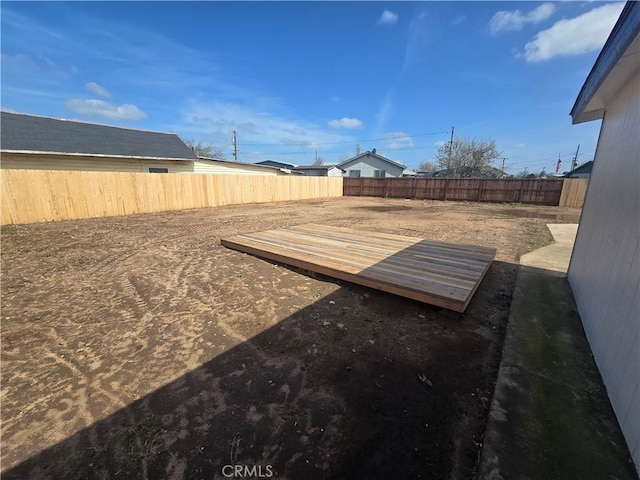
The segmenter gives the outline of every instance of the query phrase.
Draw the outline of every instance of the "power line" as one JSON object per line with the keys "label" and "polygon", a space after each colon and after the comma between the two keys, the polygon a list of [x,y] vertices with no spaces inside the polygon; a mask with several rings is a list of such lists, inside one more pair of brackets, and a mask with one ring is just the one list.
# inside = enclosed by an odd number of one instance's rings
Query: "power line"
{"label": "power line", "polygon": [[[265,156],[284,155],[298,155],[301,153],[297,151],[289,151],[285,152],[252,152],[251,155]],[[389,149],[389,151],[398,151],[421,150],[425,150],[432,149],[434,146],[413,146],[411,147],[404,147]],[[343,153],[345,152],[342,150],[322,150],[322,154]],[[436,147],[436,149],[440,147]]]}
{"label": "power line", "polygon": [[[434,132],[412,135],[402,135],[391,137],[378,138],[374,139],[358,140],[347,141],[333,142],[325,142],[317,143],[313,142],[297,143],[293,143],[289,145],[296,146],[327,145],[347,144],[389,140],[405,138],[413,138],[417,137],[439,135],[439,134],[448,133],[448,131],[440,131],[438,132]],[[282,146],[282,143],[257,144],[247,143],[243,143],[243,145],[248,146]]]}

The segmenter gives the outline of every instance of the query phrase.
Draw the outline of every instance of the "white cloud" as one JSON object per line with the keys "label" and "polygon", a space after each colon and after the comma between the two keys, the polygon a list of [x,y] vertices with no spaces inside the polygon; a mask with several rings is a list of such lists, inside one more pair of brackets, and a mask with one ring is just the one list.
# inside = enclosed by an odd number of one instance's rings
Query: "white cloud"
{"label": "white cloud", "polygon": [[375,117],[376,121],[376,126],[375,131],[380,132],[384,131],[387,123],[390,119],[392,115],[393,111],[393,97],[395,93],[394,89],[392,88],[387,91]]}
{"label": "white cloud", "polygon": [[378,21],[378,24],[396,24],[398,20],[398,14],[388,10],[385,10]]}
{"label": "white cloud", "polygon": [[343,117],[342,119],[331,120],[327,122],[329,126],[333,128],[352,129],[358,129],[363,127],[363,122],[356,118]]}
{"label": "white cloud", "polygon": [[300,164],[313,161],[314,150],[317,146],[331,144],[335,142],[355,142],[354,138],[309,121],[289,118],[289,114],[274,113],[281,110],[277,106],[267,105],[258,97],[253,97],[249,104],[241,104],[221,101],[203,102],[189,101],[182,113],[181,123],[167,126],[166,130],[175,131],[188,138],[200,138],[224,149],[227,153],[232,151],[231,142],[232,130],[237,131],[239,158],[244,161],[256,161],[278,158]]}
{"label": "white cloud", "polygon": [[307,135],[307,134],[306,130],[296,127],[292,127],[294,128],[287,128],[283,129],[284,132],[293,134],[294,135],[303,136]]}
{"label": "white cloud", "polygon": [[506,11],[500,11],[495,14],[490,21],[490,29],[493,34],[503,31],[521,30],[526,23],[536,24],[549,18],[554,13],[556,8],[554,4],[550,3],[544,3],[524,15],[520,10]]}
{"label": "white cloud", "polygon": [[60,63],[56,63],[46,56],[41,54],[34,55],[18,54],[14,55],[2,53],[1,59],[3,74],[3,79],[7,75],[16,77],[27,76],[35,77],[40,79],[44,77],[47,78],[68,79],[77,72],[77,68],[73,66],[66,66]]}
{"label": "white cloud", "polygon": [[429,36],[430,29],[428,23],[429,17],[427,13],[423,11],[415,13],[409,24],[409,28],[402,68],[403,74],[412,65],[420,59],[430,45]]}
{"label": "white cloud", "polygon": [[111,98],[111,95],[109,91],[104,87],[94,82],[89,82],[86,84],[86,88],[93,93],[99,96],[107,98]]}
{"label": "white cloud", "polygon": [[382,136],[387,139],[385,145],[386,148],[391,150],[411,147],[415,146],[410,135],[403,132],[388,132]]}
{"label": "white cloud", "polygon": [[519,143],[515,145],[517,148],[523,148],[527,145],[524,143]]}
{"label": "white cloud", "polygon": [[562,19],[549,28],[538,33],[533,40],[525,45],[524,56],[527,62],[535,62],[547,60],[560,56],[576,55],[599,50],[604,44],[622,10],[624,3],[615,3],[601,6],[572,19]]}
{"label": "white cloud", "polygon": [[94,117],[106,118],[112,120],[129,120],[131,121],[140,120],[146,117],[146,114],[136,106],[132,104],[125,104],[120,106],[116,106],[104,101],[96,99],[70,99],[64,104],[68,109],[79,114]]}

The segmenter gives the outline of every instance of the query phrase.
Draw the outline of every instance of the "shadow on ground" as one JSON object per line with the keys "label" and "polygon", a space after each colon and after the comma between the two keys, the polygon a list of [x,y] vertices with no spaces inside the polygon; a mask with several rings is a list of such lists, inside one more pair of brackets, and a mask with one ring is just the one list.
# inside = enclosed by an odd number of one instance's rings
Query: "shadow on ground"
{"label": "shadow on ground", "polygon": [[216,356],[196,369],[3,473],[5,479],[44,478],[163,478],[221,479],[224,465],[258,466],[264,476],[268,465],[276,478],[304,479],[329,478],[472,478],[476,472],[479,450],[499,361],[517,265],[494,261],[476,295],[483,301],[472,302],[464,315],[346,283],[341,288],[249,340]]}
{"label": "shadow on ground", "polygon": [[638,479],[636,472],[586,337],[567,278],[554,271],[522,265],[518,273],[497,384],[485,437],[479,479],[511,478],[544,479]]}

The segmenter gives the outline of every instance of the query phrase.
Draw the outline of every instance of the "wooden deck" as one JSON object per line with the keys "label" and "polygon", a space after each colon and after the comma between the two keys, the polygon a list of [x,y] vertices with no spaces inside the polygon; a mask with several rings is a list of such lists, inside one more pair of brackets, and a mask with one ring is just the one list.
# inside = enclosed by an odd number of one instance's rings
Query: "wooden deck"
{"label": "wooden deck", "polygon": [[496,249],[492,248],[445,243],[416,238],[321,225],[307,224],[286,228],[245,234],[220,240],[223,246],[322,274],[460,312],[464,311],[488,269],[496,253]]}

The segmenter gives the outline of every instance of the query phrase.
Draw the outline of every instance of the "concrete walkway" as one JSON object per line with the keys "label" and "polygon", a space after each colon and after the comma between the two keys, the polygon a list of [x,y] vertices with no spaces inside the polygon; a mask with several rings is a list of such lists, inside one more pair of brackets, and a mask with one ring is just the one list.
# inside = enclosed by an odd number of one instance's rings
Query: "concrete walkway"
{"label": "concrete walkway", "polygon": [[548,225],[556,243],[523,256],[514,291],[502,358],[486,431],[480,462],[479,478],[492,480],[525,479],[638,479],[636,473],[587,342],[566,275],[577,225]]}
{"label": "concrete walkway", "polygon": [[551,274],[555,274],[565,277],[568,269],[570,259],[578,228],[578,224],[547,224],[548,227],[553,237],[554,243],[531,252],[522,256],[519,264],[546,270]]}

